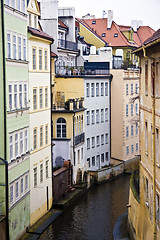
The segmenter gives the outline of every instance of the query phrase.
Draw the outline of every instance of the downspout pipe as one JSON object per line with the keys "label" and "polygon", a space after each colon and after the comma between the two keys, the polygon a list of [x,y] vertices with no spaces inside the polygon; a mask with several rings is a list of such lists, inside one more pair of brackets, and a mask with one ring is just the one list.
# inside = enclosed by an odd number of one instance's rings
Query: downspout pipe
{"label": "downspout pipe", "polygon": [[6,77],[5,60],[5,39],[4,32],[5,34],[4,21],[4,9],[3,0],[1,0],[1,14],[2,32],[2,53],[3,61],[2,59],[3,69],[3,89],[4,105],[4,159],[2,159],[1,157],[0,159],[4,162],[5,166],[5,173],[6,191],[6,197],[5,195],[6,201],[6,239],[9,240],[9,205],[8,200],[9,202],[9,196],[8,175],[8,162],[5,160],[3,160],[8,158],[7,157],[7,124],[6,107],[7,109],[6,102]]}
{"label": "downspout pipe", "polygon": [[146,50],[143,45],[143,54],[144,58],[146,58],[154,61],[153,68],[153,75],[150,77],[152,78],[151,80],[153,84],[153,88],[152,103],[152,122],[153,126],[152,131],[153,149],[153,239],[156,240],[157,238],[156,220],[156,167],[155,150],[155,59],[149,56],[147,56],[146,51]]}
{"label": "downspout pipe", "polygon": [[74,111],[73,118],[73,153],[74,167],[75,165],[75,113]]}

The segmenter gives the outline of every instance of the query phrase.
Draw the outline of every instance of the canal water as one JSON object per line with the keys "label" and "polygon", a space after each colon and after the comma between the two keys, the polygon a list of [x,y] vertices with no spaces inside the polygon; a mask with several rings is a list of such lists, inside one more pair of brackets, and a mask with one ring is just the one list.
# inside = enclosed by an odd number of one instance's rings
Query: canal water
{"label": "canal water", "polygon": [[129,192],[129,185],[130,175],[124,175],[114,180],[109,182],[102,185],[96,186],[90,190],[87,194],[82,197],[78,203],[68,209],[46,229],[39,239],[42,240],[112,240],[112,236],[113,230],[117,217],[128,211],[126,206],[128,202]]}

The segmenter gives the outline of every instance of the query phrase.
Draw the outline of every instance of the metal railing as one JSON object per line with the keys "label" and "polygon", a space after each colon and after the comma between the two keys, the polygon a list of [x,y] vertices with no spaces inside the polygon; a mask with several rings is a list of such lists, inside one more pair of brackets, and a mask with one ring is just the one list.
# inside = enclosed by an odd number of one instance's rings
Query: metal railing
{"label": "metal railing", "polygon": [[68,49],[71,50],[78,50],[78,44],[74,42],[64,40],[60,39],[58,39],[58,48]]}
{"label": "metal railing", "polygon": [[78,145],[80,143],[84,142],[84,136],[85,136],[84,132],[80,134],[76,136],[75,135],[75,140],[74,145]]}

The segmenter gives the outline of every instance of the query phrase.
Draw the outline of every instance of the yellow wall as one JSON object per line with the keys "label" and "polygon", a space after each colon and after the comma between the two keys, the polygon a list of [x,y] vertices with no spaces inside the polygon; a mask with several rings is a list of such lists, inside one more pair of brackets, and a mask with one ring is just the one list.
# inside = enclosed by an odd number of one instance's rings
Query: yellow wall
{"label": "yellow wall", "polygon": [[101,47],[104,47],[105,45],[105,43],[90,31],[85,27],[84,26],[80,24],[80,30],[79,34],[82,36],[84,36],[84,41],[86,41],[86,42],[95,46],[96,46],[97,49]]}

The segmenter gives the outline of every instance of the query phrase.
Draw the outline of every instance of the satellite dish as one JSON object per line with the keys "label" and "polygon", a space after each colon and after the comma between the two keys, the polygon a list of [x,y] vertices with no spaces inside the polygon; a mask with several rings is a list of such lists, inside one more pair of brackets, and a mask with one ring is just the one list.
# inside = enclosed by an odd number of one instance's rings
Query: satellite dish
{"label": "satellite dish", "polygon": [[64,160],[62,156],[57,156],[55,160],[56,167],[63,167],[63,164]]}

